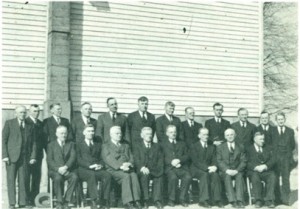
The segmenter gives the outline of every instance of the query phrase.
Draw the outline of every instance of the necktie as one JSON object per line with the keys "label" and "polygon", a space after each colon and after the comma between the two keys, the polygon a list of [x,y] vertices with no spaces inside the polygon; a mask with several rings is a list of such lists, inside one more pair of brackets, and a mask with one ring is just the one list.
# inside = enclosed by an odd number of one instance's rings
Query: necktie
{"label": "necktie", "polygon": [[172,141],[173,150],[175,153],[176,143],[175,145],[175,140]]}
{"label": "necktie", "polygon": [[172,124],[173,118],[172,116],[168,116],[170,117],[170,121]]}
{"label": "necktie", "polygon": [[93,144],[92,145],[91,141],[89,141],[89,148],[90,152],[92,152]]}
{"label": "necktie", "polygon": [[194,121],[191,121],[191,127],[195,126],[194,125]]}
{"label": "necktie", "polygon": [[242,124],[243,128],[246,128],[246,122],[243,121]]}
{"label": "necktie", "polygon": [[263,131],[266,131],[266,126],[264,125],[262,125]]}
{"label": "necktie", "polygon": [[57,122],[59,126],[61,121],[60,117],[57,117]]}
{"label": "necktie", "polygon": [[90,124],[90,118],[87,118],[87,124]]}
{"label": "necktie", "polygon": [[207,147],[207,143],[205,141],[204,145],[204,149],[206,155]]}
{"label": "necktie", "polygon": [[21,121],[20,124],[20,128],[23,129],[24,129],[24,121]]}
{"label": "necktie", "polygon": [[65,143],[63,141],[61,144],[62,153],[64,153],[64,149]]}
{"label": "necktie", "polygon": [[233,153],[234,151],[233,144],[230,143],[230,152]]}
{"label": "necktie", "polygon": [[280,129],[280,135],[284,134],[283,133],[283,126],[281,126]]}
{"label": "necktie", "polygon": [[146,122],[147,120],[145,115],[146,113],[147,112],[143,112],[143,114],[142,118],[143,122]]}
{"label": "necktie", "polygon": [[112,119],[114,124],[116,117],[116,113],[113,113],[113,118]]}

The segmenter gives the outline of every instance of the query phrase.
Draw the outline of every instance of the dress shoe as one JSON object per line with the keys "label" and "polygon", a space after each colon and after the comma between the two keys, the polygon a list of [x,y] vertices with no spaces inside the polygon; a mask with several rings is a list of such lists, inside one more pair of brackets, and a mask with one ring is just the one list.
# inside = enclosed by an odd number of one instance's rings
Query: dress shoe
{"label": "dress shoe", "polygon": [[202,201],[204,202],[199,202],[198,205],[205,208],[210,208],[211,207],[208,203],[207,201]]}
{"label": "dress shoe", "polygon": [[255,203],[255,208],[261,208],[262,206],[262,202],[259,200],[258,199]]}
{"label": "dress shoe", "polygon": [[91,203],[90,208],[93,209],[97,209],[97,204],[95,200],[92,200]]}
{"label": "dress shoe", "polygon": [[110,209],[110,205],[109,201],[105,200],[104,199],[101,205],[100,204],[100,209]]}
{"label": "dress shoe", "polygon": [[237,204],[238,208],[245,208],[245,207],[242,201],[238,201]]}
{"label": "dress shoe", "polygon": [[132,203],[127,203],[126,206],[127,209],[135,209],[135,208]]}
{"label": "dress shoe", "polygon": [[144,201],[143,208],[144,209],[148,209],[149,208],[149,204],[148,201]]}
{"label": "dress shoe", "polygon": [[234,208],[238,208],[237,202],[231,202],[232,207]]}
{"label": "dress shoe", "polygon": [[290,206],[289,202],[283,201],[282,200],[282,204],[286,206]]}
{"label": "dress shoe", "polygon": [[217,201],[216,204],[216,206],[220,208],[224,208],[224,206],[222,202],[223,201]]}
{"label": "dress shoe", "polygon": [[159,209],[163,209],[163,206],[160,201],[156,201],[155,204],[156,208]]}
{"label": "dress shoe", "polygon": [[180,205],[184,207],[188,207],[189,206],[185,201],[181,201],[180,204]]}
{"label": "dress shoe", "polygon": [[9,209],[16,209],[15,205],[11,205],[10,204]]}
{"label": "dress shoe", "polygon": [[274,201],[266,201],[266,206],[270,208],[275,208],[275,206]]}
{"label": "dress shoe", "polygon": [[168,202],[168,206],[173,207],[175,207],[175,204],[173,200],[169,200]]}
{"label": "dress shoe", "polygon": [[63,205],[61,203],[57,203],[56,208],[57,209],[63,209]]}
{"label": "dress shoe", "polygon": [[63,208],[66,209],[71,209],[71,207],[70,207],[68,202],[65,203]]}
{"label": "dress shoe", "polygon": [[139,201],[135,201],[135,205],[137,209],[142,209],[142,206],[140,202]]}

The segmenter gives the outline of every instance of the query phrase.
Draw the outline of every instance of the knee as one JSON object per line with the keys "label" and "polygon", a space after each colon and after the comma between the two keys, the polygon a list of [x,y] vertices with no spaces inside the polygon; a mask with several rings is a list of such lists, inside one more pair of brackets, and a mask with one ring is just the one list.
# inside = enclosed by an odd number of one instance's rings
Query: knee
{"label": "knee", "polygon": [[186,173],[183,178],[184,180],[189,182],[192,181],[192,177],[190,173]]}
{"label": "knee", "polygon": [[70,181],[77,182],[78,182],[79,179],[77,174],[75,173],[71,173],[70,179],[72,180]]}
{"label": "knee", "polygon": [[211,181],[214,182],[219,182],[220,181],[220,177],[219,177],[218,173],[214,172],[215,173],[210,174]]}
{"label": "knee", "polygon": [[178,177],[175,175],[169,175],[168,177],[168,181],[173,182],[178,181]]}
{"label": "knee", "polygon": [[56,173],[53,178],[52,178],[54,182],[58,182],[59,183],[63,181],[63,176],[58,173]]}
{"label": "knee", "polygon": [[257,173],[253,173],[251,176],[251,182],[255,182],[260,181],[260,178],[258,174]]}
{"label": "knee", "polygon": [[109,182],[111,182],[112,178],[111,174],[107,172],[105,172],[103,176],[104,181]]}

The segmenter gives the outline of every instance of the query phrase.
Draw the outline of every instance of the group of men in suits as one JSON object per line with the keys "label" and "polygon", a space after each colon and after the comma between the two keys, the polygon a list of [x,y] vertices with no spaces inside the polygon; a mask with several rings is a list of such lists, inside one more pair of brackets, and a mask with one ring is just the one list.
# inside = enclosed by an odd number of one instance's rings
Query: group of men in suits
{"label": "group of men in suits", "polygon": [[[39,105],[31,105],[29,109],[29,117],[26,118],[26,109],[23,105],[16,108],[16,118],[6,122],[2,133],[2,156],[7,168],[8,193],[10,208],[15,208],[16,202],[16,194],[15,179],[18,174],[19,194],[19,207],[32,204],[35,197],[39,192],[39,186],[41,175],[41,164],[44,149],[47,154],[49,176],[53,179],[55,192],[57,197],[57,208],[69,208],[69,202],[78,182],[86,181],[88,185],[88,194],[92,200],[91,208],[95,209],[101,198],[97,193],[98,180],[102,182],[102,208],[109,208],[109,195],[111,188],[111,181],[114,180],[121,185],[122,192],[121,196],[124,205],[129,208],[148,208],[150,200],[149,187],[149,181],[153,179],[153,199],[157,208],[163,208],[162,202],[164,183],[166,186],[169,206],[174,206],[177,200],[184,207],[188,206],[187,194],[192,178],[198,179],[199,191],[199,206],[208,207],[215,205],[223,208],[222,195],[225,191],[228,201],[235,207],[244,207],[245,176],[248,176],[252,184],[256,206],[261,207],[265,200],[265,204],[270,207],[274,207],[275,194],[279,195],[282,203],[287,204],[290,190],[289,177],[293,159],[292,153],[295,148],[294,134],[293,130],[285,126],[285,116],[282,112],[276,115],[277,127],[272,127],[269,122],[270,118],[268,112],[261,112],[261,124],[257,127],[248,121],[248,111],[244,107],[238,110],[239,121],[232,124],[222,117],[223,105],[219,103],[213,104],[214,118],[205,121],[204,127],[199,123],[195,121],[195,111],[191,106],[185,109],[186,118],[184,122],[174,115],[175,104],[169,101],[165,105],[165,114],[155,119],[154,115],[148,112],[148,98],[143,96],[138,99],[138,110],[130,114],[126,117],[118,112],[118,104],[116,99],[111,97],[107,99],[108,112],[99,116],[97,120],[92,118],[92,105],[86,102],[81,105],[81,114],[73,118],[70,124],[68,119],[61,117],[62,109],[59,102],[50,106],[51,116],[42,122],[38,120],[39,112]],[[265,181],[267,190],[265,198],[262,193],[261,181]],[[63,183],[66,179],[69,183],[67,191],[63,192]],[[178,199],[176,193],[179,178],[181,190]],[[279,189],[279,176],[282,176],[282,190]],[[156,133],[157,141],[155,144],[153,138]],[[235,183],[234,188],[232,183],[233,179]]]}

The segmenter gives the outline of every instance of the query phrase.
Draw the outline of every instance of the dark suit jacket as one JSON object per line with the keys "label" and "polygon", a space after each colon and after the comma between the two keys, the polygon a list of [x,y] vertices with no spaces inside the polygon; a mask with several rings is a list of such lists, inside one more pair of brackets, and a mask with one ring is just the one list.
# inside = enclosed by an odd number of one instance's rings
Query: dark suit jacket
{"label": "dark suit jacket", "polygon": [[69,141],[65,142],[64,148],[64,152],[57,141],[58,140],[54,140],[49,143],[47,149],[47,161],[49,172],[58,172],[59,167],[61,167],[65,165],[67,166],[69,171],[71,171],[75,169],[76,163],[76,156],[75,145],[74,143]]}
{"label": "dark suit jacket", "polygon": [[36,155],[37,159],[41,160],[43,157],[43,150],[46,150],[47,142],[44,135],[42,122],[39,120],[35,121],[37,122],[35,124],[32,119],[29,117],[28,116],[25,120],[26,122],[34,127],[34,131],[36,142]]}
{"label": "dark suit jacket", "polygon": [[130,142],[127,119],[125,116],[119,113],[117,113],[116,118],[114,123],[109,112],[103,114],[98,117],[96,132],[96,134],[95,135],[99,137],[103,140],[103,143],[109,142],[110,140],[110,128],[113,126],[120,126],[122,131],[123,139],[124,140],[128,142]]}
{"label": "dark suit jacket", "polygon": [[198,141],[198,137],[199,129],[203,127],[202,124],[198,123],[195,121],[194,120],[194,125],[195,126],[191,127],[190,126],[187,120],[181,123],[182,131],[182,138],[186,143],[187,147],[190,148],[194,143]]}
{"label": "dark suit jacket", "polygon": [[145,122],[140,115],[139,111],[135,111],[135,112],[129,114],[128,117],[128,121],[129,133],[132,145],[132,146],[139,142],[143,141],[142,140],[141,136],[140,136],[142,128],[147,127],[148,127],[152,128],[153,134],[154,136],[155,130],[155,116],[152,114],[148,112],[146,113],[147,115],[147,119]]}
{"label": "dark suit jacket", "polygon": [[253,172],[254,168],[259,165],[266,164],[268,168],[268,170],[272,170],[274,166],[276,161],[274,155],[273,151],[271,146],[263,146],[263,149],[262,158],[259,157],[259,153],[256,150],[254,145],[252,145],[246,150],[247,164],[247,169],[248,173],[249,173]]}
{"label": "dark suit jacket", "polygon": [[159,142],[163,142],[164,140],[168,140],[168,138],[166,135],[166,129],[168,125],[175,125],[177,130],[177,140],[182,140],[182,131],[181,122],[179,118],[175,116],[173,116],[173,120],[172,123],[169,121],[165,114],[156,119],[156,135]]}
{"label": "dark suit jacket", "polygon": [[131,152],[128,144],[123,144],[122,142],[120,147],[117,147],[111,140],[102,145],[102,151],[101,155],[103,160],[106,165],[108,171],[111,170],[119,170],[123,163],[125,162],[129,162],[133,165],[134,165],[134,161],[133,156]]}
{"label": "dark suit jacket", "polygon": [[235,141],[242,144],[246,147],[249,147],[252,143],[253,145],[253,140],[256,129],[256,126],[248,121],[247,120],[247,124],[246,128],[242,127],[241,128],[240,121],[239,121],[232,124],[231,123],[231,127],[235,130],[236,134],[236,138]]}
{"label": "dark suit jacket", "polygon": [[99,142],[95,142],[94,140],[94,143],[90,151],[90,148],[83,139],[83,140],[77,142],[76,144],[76,148],[77,160],[78,166],[86,169],[90,169],[89,166],[95,164],[100,164],[104,166],[104,162],[101,159],[101,145]]}
{"label": "dark suit jacket", "polygon": [[225,142],[226,141],[224,137],[224,133],[226,129],[230,128],[230,122],[222,118],[221,119],[221,123],[217,123],[215,119],[216,118],[212,118],[206,121],[205,122],[205,126],[209,131],[209,144],[213,144],[214,141],[220,141],[220,140]]}
{"label": "dark suit jacket", "polygon": [[144,142],[140,142],[139,149],[135,149],[133,154],[134,158],[135,166],[138,173],[141,169],[141,168],[145,166],[146,167],[150,170],[150,174],[151,174],[156,177],[163,175],[164,171],[164,166],[163,155],[159,145],[156,143],[151,143],[151,147],[150,149],[145,146]]}
{"label": "dark suit jacket", "polygon": [[264,134],[264,136],[265,144],[269,146],[272,146],[273,142],[272,137],[271,139],[271,134],[274,128],[273,126],[269,125],[269,129],[267,131],[263,130],[262,125],[258,125],[260,126],[257,126],[256,131],[258,131]]}
{"label": "dark suit jacket", "polygon": [[199,169],[206,172],[207,171],[209,166],[217,166],[216,157],[216,151],[214,146],[212,145],[208,145],[207,148],[206,153],[200,141],[198,139],[198,141],[194,143],[191,147],[189,151],[190,157],[192,161],[191,168],[190,166],[191,172],[192,174],[196,173]]}
{"label": "dark suit jacket", "polygon": [[276,157],[279,158],[282,156],[283,150],[284,149],[287,156],[288,157],[289,157],[291,161],[289,162],[293,163],[293,152],[295,148],[295,137],[294,130],[290,128],[285,126],[285,131],[283,135],[281,136],[278,131],[277,127],[274,127],[273,131],[272,129],[271,137],[273,141],[273,149],[275,154],[276,152]]}
{"label": "dark suit jacket", "polygon": [[[58,126],[57,122],[52,115],[51,117],[44,119],[43,124],[43,128],[46,139],[46,140],[48,143],[52,141],[56,141],[57,138],[56,133],[56,129]],[[66,126],[68,130],[68,140],[72,141],[72,133],[70,124],[68,119],[62,117],[60,118],[61,120],[60,125]]]}
{"label": "dark suit jacket", "polygon": [[246,164],[247,160],[246,159],[244,147],[243,145],[238,143],[239,142],[235,142],[235,147],[233,155],[233,160],[231,164],[230,161],[230,156],[231,154],[228,147],[227,143],[222,143],[221,145],[217,146],[217,164],[219,169],[221,173],[225,173],[227,169],[234,169],[240,172],[241,172],[246,168]]}
{"label": "dark suit jacket", "polygon": [[[82,118],[82,115],[79,115],[72,120],[71,125],[73,140],[77,142],[84,140],[85,136],[84,137],[83,132],[85,125],[85,124]],[[95,130],[97,126],[97,120],[93,118],[90,118],[90,123],[94,126]],[[98,141],[98,138],[97,139]]]}
{"label": "dark suit jacket", "polygon": [[25,121],[25,138],[23,142],[19,123],[17,118],[14,119],[8,120],[5,123],[2,133],[2,159],[8,157],[11,162],[13,163],[17,162],[21,155],[22,151],[25,151],[25,158],[27,162],[31,159],[36,159],[36,141],[34,132],[34,128],[30,124]]}
{"label": "dark suit jacket", "polygon": [[187,147],[186,148],[185,142],[181,141],[177,141],[175,145],[175,149],[173,148],[173,144],[167,139],[161,143],[161,147],[163,152],[164,157],[165,171],[166,173],[172,169],[176,169],[171,165],[171,161],[174,159],[179,159],[181,163],[181,168],[188,170],[188,166],[189,158]]}

